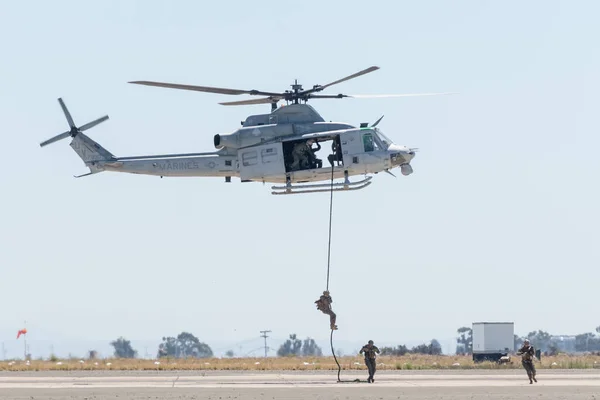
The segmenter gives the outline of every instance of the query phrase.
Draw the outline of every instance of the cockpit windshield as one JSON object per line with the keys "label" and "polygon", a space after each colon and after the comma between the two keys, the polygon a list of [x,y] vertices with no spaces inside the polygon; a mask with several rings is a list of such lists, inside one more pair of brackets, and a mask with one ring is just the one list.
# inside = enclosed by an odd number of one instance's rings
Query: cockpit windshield
{"label": "cockpit windshield", "polygon": [[393,144],[392,140],[387,137],[379,128],[375,127],[374,130],[375,135],[382,148],[387,150],[390,145]]}

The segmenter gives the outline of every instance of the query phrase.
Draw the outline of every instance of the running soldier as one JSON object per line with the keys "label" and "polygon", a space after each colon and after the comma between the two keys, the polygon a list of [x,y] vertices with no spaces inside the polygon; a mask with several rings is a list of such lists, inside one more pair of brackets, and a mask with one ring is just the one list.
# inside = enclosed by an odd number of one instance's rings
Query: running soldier
{"label": "running soldier", "polygon": [[330,328],[333,330],[337,330],[338,328],[336,324],[336,314],[332,311],[331,307],[332,299],[328,291],[326,289],[317,301],[315,301],[316,305],[317,305],[317,309],[330,316]]}
{"label": "running soldier", "polygon": [[367,344],[362,347],[359,354],[364,354],[365,358],[365,363],[367,366],[369,372],[368,383],[374,383],[374,375],[376,371],[376,357],[375,353],[380,353],[380,350],[375,346],[373,341],[369,340]]}
{"label": "running soldier", "polygon": [[522,356],[522,364],[527,373],[531,385],[534,381],[537,382],[536,375],[536,370],[533,361],[534,361],[535,353],[534,347],[530,345],[530,341],[525,338],[523,346],[516,354]]}

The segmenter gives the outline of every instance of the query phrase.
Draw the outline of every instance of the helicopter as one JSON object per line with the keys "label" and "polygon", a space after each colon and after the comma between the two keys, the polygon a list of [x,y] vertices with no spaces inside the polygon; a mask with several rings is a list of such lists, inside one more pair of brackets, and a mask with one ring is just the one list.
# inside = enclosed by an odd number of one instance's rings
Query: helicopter
{"label": "helicopter", "polygon": [[[72,137],[70,145],[83,161],[89,172],[74,177],[78,178],[106,171],[150,175],[165,177],[220,177],[230,184],[232,177],[237,177],[242,182],[257,182],[283,184],[271,188],[274,195],[356,190],[363,189],[372,183],[370,174],[376,174],[383,171],[395,176],[390,170],[399,167],[402,175],[407,176],[413,173],[411,163],[418,149],[396,144],[377,127],[383,116],[371,125],[362,122],[358,127],[344,122],[327,122],[311,105],[305,104],[311,99],[328,99],[440,95],[449,93],[433,93],[378,95],[326,95],[318,93],[329,87],[374,71],[380,68],[373,66],[325,85],[317,85],[305,90],[296,80],[291,89],[281,92],[270,92],[187,85],[148,81],[131,81],[132,84],[232,95],[253,95],[261,98],[218,103],[225,106],[271,104],[271,113],[251,115],[241,122],[241,127],[228,134],[215,134],[212,141],[217,151],[194,153],[165,154],[117,157],[82,132],[87,130],[109,119],[108,114],[81,126],[77,127],[62,98],[58,100],[69,125],[69,130],[40,143],[41,147],[66,138]],[[317,158],[316,152],[323,146],[331,150],[327,158],[330,166],[323,165],[323,160]],[[364,175],[362,180],[350,181],[350,177]],[[282,99],[287,105],[277,106]],[[331,179],[331,183],[317,183]],[[343,182],[333,182],[343,177]]]}

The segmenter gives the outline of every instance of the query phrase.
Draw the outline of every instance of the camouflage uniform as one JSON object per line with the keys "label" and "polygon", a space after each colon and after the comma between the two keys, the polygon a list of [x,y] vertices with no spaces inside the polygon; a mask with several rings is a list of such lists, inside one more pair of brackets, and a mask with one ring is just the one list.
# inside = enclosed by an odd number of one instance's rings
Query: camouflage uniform
{"label": "camouflage uniform", "polygon": [[530,344],[528,340],[525,340],[523,347],[518,350],[517,355],[522,355],[522,364],[526,371],[529,378],[531,385],[533,381],[537,382],[536,375],[536,370],[533,361],[534,355],[535,357],[535,352],[534,348]]}
{"label": "camouflage uniform", "polygon": [[364,345],[360,350],[359,354],[365,354],[365,363],[367,366],[369,373],[368,382],[370,383],[374,382],[374,375],[376,371],[376,357],[375,353],[380,353],[379,349],[374,345],[372,340],[369,340],[368,344]]}
{"label": "camouflage uniform", "polygon": [[330,316],[330,326],[332,330],[338,330],[336,323],[335,325],[336,319],[336,314],[332,311],[331,307],[332,299],[330,295],[329,296],[329,291],[324,291],[322,296],[321,294],[319,300],[315,301],[316,305],[317,305],[317,309]]}
{"label": "camouflage uniform", "polygon": [[312,153],[307,143],[304,141],[295,144],[291,154],[293,158],[293,161],[289,168],[294,171],[303,169],[310,168],[310,157]]}

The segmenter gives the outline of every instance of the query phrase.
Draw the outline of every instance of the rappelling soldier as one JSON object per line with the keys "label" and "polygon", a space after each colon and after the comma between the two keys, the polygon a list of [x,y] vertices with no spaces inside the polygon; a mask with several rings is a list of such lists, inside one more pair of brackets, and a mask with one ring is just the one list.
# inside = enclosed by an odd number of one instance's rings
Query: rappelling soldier
{"label": "rappelling soldier", "polygon": [[517,351],[516,355],[522,355],[522,364],[527,373],[531,385],[534,381],[537,382],[536,375],[536,370],[533,361],[534,361],[535,353],[534,347],[530,345],[530,341],[526,338],[522,347]]}
{"label": "rappelling soldier", "polygon": [[338,330],[336,323],[335,325],[336,319],[336,314],[332,311],[331,307],[332,299],[328,291],[326,289],[317,301],[315,301],[316,305],[317,305],[317,309],[330,316],[330,326],[332,330]]}
{"label": "rappelling soldier", "polygon": [[376,357],[375,353],[380,353],[380,350],[375,346],[373,341],[369,340],[367,344],[362,347],[359,354],[364,354],[365,359],[365,363],[367,366],[369,372],[368,383],[374,383],[374,375],[376,371]]}

